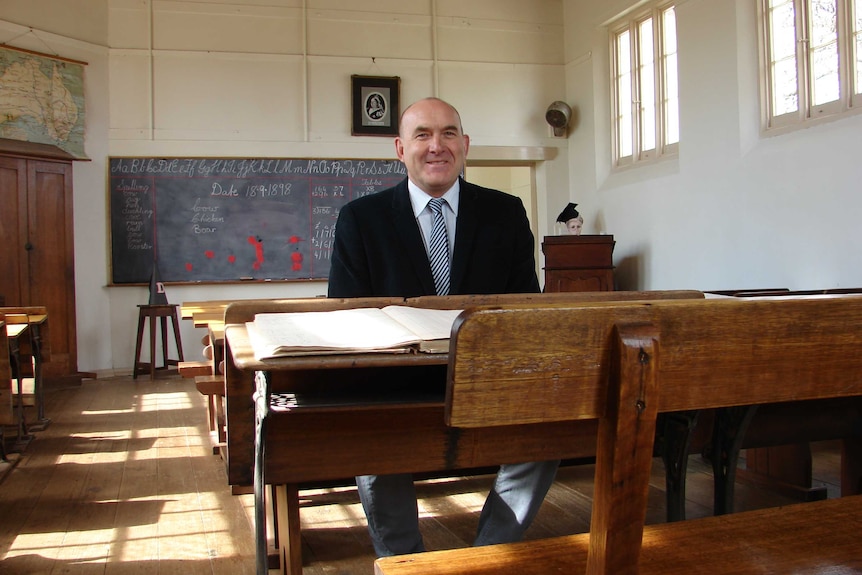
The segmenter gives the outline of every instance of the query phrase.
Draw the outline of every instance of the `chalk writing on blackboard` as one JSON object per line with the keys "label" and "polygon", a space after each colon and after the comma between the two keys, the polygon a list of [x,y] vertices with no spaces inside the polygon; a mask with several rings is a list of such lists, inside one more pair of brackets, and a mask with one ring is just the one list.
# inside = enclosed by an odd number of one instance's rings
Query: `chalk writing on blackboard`
{"label": "chalk writing on blackboard", "polygon": [[337,217],[342,206],[352,199],[391,187],[407,176],[405,168],[398,160],[326,159],[141,158],[109,158],[109,186],[113,283],[147,283],[156,261],[162,282],[230,281],[245,279],[327,279]]}

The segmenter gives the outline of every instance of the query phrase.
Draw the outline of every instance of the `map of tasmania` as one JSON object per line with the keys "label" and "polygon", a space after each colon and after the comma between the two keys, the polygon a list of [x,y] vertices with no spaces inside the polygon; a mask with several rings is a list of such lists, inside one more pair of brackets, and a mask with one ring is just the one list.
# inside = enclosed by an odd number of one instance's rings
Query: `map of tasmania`
{"label": "map of tasmania", "polygon": [[0,49],[0,137],[55,145],[77,157],[85,157],[83,142],[84,124],[83,68],[81,64],[70,63],[7,49]]}

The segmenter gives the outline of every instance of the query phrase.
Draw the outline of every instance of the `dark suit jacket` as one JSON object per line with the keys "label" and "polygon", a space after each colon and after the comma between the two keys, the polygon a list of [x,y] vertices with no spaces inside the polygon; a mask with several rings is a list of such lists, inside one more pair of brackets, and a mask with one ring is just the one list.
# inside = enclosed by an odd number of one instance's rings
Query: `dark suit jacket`
{"label": "dark suit jacket", "polygon": [[[435,294],[434,284],[420,229],[413,214],[406,179],[394,187],[351,201],[341,211],[337,220],[328,291],[330,297],[396,296],[409,297]],[[462,180],[460,186],[460,198],[450,276],[450,294],[534,293],[539,291],[534,255],[534,240],[521,199],[505,193],[471,184]]]}

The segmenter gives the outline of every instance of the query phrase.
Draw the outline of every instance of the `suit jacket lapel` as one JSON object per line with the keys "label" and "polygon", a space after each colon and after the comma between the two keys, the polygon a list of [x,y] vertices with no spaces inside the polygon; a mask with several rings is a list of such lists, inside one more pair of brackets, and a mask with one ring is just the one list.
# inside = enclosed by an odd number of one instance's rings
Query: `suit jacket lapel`
{"label": "suit jacket lapel", "polygon": [[422,237],[414,215],[407,186],[407,178],[398,185],[393,195],[392,202],[392,222],[418,278],[427,294],[435,294],[436,290],[428,261],[427,255]]}
{"label": "suit jacket lapel", "polygon": [[468,271],[467,269],[471,247],[474,243],[474,238],[477,231],[480,216],[476,189],[470,184],[461,179],[455,242],[450,267],[450,294],[460,294],[461,285]]}

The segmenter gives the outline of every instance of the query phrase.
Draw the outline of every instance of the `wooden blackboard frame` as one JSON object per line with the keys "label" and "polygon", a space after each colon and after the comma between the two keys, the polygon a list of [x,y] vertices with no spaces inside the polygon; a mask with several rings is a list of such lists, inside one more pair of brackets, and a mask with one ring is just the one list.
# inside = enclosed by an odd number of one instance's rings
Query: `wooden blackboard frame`
{"label": "wooden blackboard frame", "polygon": [[201,157],[117,157],[109,157],[107,180],[111,260],[110,285],[146,285],[156,269],[163,284],[230,283],[248,281],[326,281],[338,212],[348,201],[392,186],[407,177],[403,163],[390,159]]}

